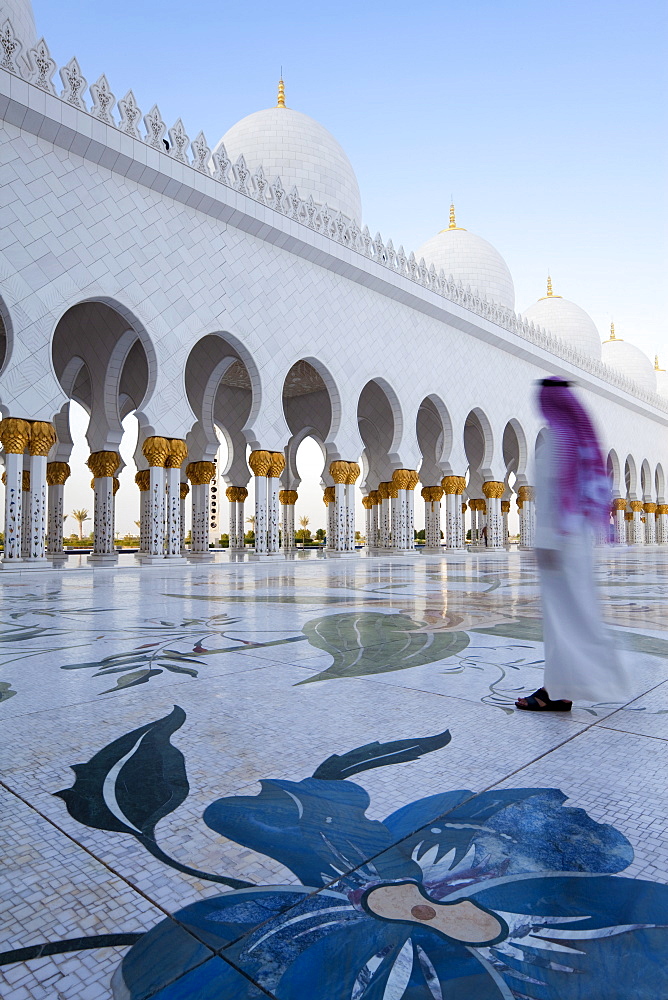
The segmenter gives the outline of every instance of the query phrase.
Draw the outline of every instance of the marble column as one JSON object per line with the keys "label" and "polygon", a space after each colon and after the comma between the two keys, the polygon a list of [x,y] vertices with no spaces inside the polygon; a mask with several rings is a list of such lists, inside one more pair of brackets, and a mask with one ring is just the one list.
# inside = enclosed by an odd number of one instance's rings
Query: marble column
{"label": "marble column", "polygon": [[501,506],[501,499],[505,491],[505,483],[497,481],[488,481],[483,484],[482,490],[486,498],[487,526],[487,547],[494,550],[498,550],[504,547],[504,536]]}
{"label": "marble column", "polygon": [[343,554],[347,549],[347,496],[346,487],[349,471],[349,462],[341,460],[330,462],[329,473],[334,481],[334,496],[332,516],[332,535],[331,542],[328,546],[328,551],[333,554]]}
{"label": "marble column", "polygon": [[468,503],[471,516],[471,531],[470,548],[474,549],[478,547],[480,539],[481,523],[481,519],[479,518],[480,506],[481,501],[476,498],[470,498]]}
{"label": "marble column", "polygon": [[522,502],[520,522],[520,541],[519,548],[524,550],[533,549],[534,545],[535,529],[535,492],[534,487],[526,485],[518,488],[518,500]]}
{"label": "marble column", "polygon": [[263,556],[268,554],[268,514],[267,491],[267,477],[272,466],[272,457],[274,453],[263,450],[252,451],[249,457],[249,465],[254,475],[255,498],[254,527],[255,541],[254,550],[255,556]]}
{"label": "marble column", "polygon": [[656,514],[656,522],[657,544],[664,545],[668,544],[668,504],[658,504]]}
{"label": "marble column", "polygon": [[624,515],[625,521],[625,528],[626,544],[630,546],[633,544],[633,518],[634,516],[632,511],[626,511]]}
{"label": "marble column", "polygon": [[0,437],[5,453],[5,487],[4,550],[1,563],[3,570],[22,563],[23,485],[23,473],[24,453],[30,439],[30,423],[25,419],[8,417],[0,421]]}
{"label": "marble column", "polygon": [[334,532],[333,521],[334,498],[335,492],[333,486],[327,486],[323,492],[323,502],[326,507],[326,542],[325,547],[327,552],[332,548]]}
{"label": "marble column", "polygon": [[371,515],[371,539],[368,545],[369,549],[376,549],[379,545],[379,518],[381,499],[378,490],[374,490],[369,493],[369,497],[372,502]]}
{"label": "marble column", "polygon": [[657,543],[656,528],[656,516],[657,504],[653,502],[646,502],[644,505],[645,519],[645,545],[654,545]]}
{"label": "marble column", "polygon": [[284,552],[289,553],[294,551],[296,547],[295,538],[295,507],[298,497],[297,491],[291,490],[281,490],[279,493],[279,501],[281,505],[282,519],[282,548]]}
{"label": "marble column", "polygon": [[444,491],[442,486],[431,486],[422,488],[421,495],[425,503],[425,552],[441,552],[441,501]]}
{"label": "marble column", "polygon": [[465,477],[457,476],[445,476],[441,481],[441,485],[445,493],[445,511],[446,515],[444,532],[446,550],[457,551],[463,548],[465,535],[463,524],[463,512],[461,498],[466,486]]}
{"label": "marble column", "polygon": [[506,550],[510,550],[509,533],[508,517],[510,510],[510,500],[501,500],[501,512],[503,527],[503,545]]}
{"label": "marble column", "polygon": [[279,525],[280,521],[279,506],[279,499],[280,477],[285,467],[285,457],[283,452],[271,452],[271,462],[267,478],[267,551],[271,556],[279,553]]}
{"label": "marble column", "polygon": [[138,557],[142,564],[162,563],[165,557],[166,521],[166,479],[165,466],[170,454],[170,439],[159,436],[150,436],[143,442],[142,452],[149,465],[149,488],[147,498],[147,551]]}
{"label": "marble column", "polygon": [[61,565],[68,558],[63,548],[64,508],[64,485],[71,473],[70,466],[64,462],[52,462],[47,464],[46,478],[48,490],[47,505],[48,509],[47,520],[47,555],[54,565]]}
{"label": "marble column", "polygon": [[184,557],[181,551],[182,528],[181,519],[181,468],[188,454],[186,442],[182,439],[169,439],[170,450],[165,463],[166,473],[166,547],[165,557],[171,562],[184,562]]}
{"label": "marble column", "polygon": [[194,562],[213,562],[214,556],[209,547],[210,495],[210,484],[215,475],[216,467],[214,462],[209,461],[189,462],[186,468],[186,475],[191,484],[192,500],[192,513],[191,546],[187,558]]}
{"label": "marble column", "polygon": [[186,514],[186,499],[190,491],[189,483],[182,481],[180,483],[180,551],[181,555],[185,556],[185,536]]}
{"label": "marble column", "polygon": [[135,474],[135,480],[140,492],[140,503],[139,536],[140,540],[139,551],[136,556],[148,555],[149,549],[149,505],[148,500],[150,488],[150,469],[140,470]]}
{"label": "marble column", "polygon": [[461,508],[461,530],[462,534],[461,536],[462,548],[465,549],[466,543],[466,533],[465,516],[467,508],[467,504],[462,499]]}
{"label": "marble column", "polygon": [[86,464],[93,474],[94,505],[93,520],[93,552],[86,561],[93,565],[112,565],[118,562],[114,546],[114,490],[113,492],[114,476],[121,463],[120,455],[114,451],[100,451],[90,454]]}
{"label": "marble column", "polygon": [[379,510],[379,522],[378,545],[379,549],[389,549],[391,542],[391,502],[389,489],[392,483],[384,482],[380,482],[378,490],[380,499]]}
{"label": "marble column", "polygon": [[613,536],[614,544],[623,545],[627,545],[627,537],[625,516],[625,512],[627,504],[626,498],[615,498],[612,503],[613,517]]}
{"label": "marble column", "polygon": [[356,552],[355,533],[355,484],[360,475],[361,471],[359,464],[355,462],[349,462],[346,483],[345,499],[346,507],[346,551],[352,552]]}
{"label": "marble column", "polygon": [[229,486],[226,490],[226,496],[229,502],[229,552],[243,551],[245,543],[244,503],[248,495],[248,491],[245,487]]}
{"label": "marble column", "polygon": [[369,551],[373,546],[373,519],[374,503],[370,495],[366,495],[362,497],[362,502],[365,512],[365,539],[364,548]]}
{"label": "marble column", "polygon": [[33,567],[48,568],[46,556],[46,508],[47,486],[46,477],[47,455],[57,440],[55,428],[52,423],[45,421],[33,421],[31,425],[29,447],[30,456],[29,460],[30,482],[29,505],[29,528],[27,552],[26,558]]}
{"label": "marble column", "polygon": [[392,532],[392,548],[396,551],[406,551],[408,547],[408,507],[407,496],[411,470],[405,469],[394,470],[392,482],[397,494],[394,506],[395,510]]}
{"label": "marble column", "polygon": [[631,526],[631,544],[635,546],[644,544],[644,526],[642,522],[643,502],[638,500],[632,500],[630,503],[632,513]]}

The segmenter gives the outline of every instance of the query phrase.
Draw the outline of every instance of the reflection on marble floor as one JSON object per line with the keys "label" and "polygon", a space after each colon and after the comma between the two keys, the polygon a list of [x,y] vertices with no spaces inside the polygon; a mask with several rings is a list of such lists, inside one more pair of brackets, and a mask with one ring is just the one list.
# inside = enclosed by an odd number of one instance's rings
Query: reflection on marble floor
{"label": "reflection on marble floor", "polygon": [[4,718],[3,791],[12,904],[1,911],[0,993],[4,1000],[242,998],[377,1000],[652,998],[668,997],[668,843],[661,820],[668,805],[668,639],[663,609],[668,589],[668,559],[651,551],[604,554],[597,567],[605,618],[615,630],[637,694],[629,705],[577,705],[570,717],[528,716],[512,711],[515,697],[540,685],[542,648],[536,572],[531,557],[309,560],[166,570],[32,574],[0,578],[4,601],[0,635],[0,709]]}

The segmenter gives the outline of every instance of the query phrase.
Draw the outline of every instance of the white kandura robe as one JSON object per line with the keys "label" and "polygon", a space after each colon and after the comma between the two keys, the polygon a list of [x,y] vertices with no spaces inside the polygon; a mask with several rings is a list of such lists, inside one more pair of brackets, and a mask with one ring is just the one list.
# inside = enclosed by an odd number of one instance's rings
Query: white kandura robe
{"label": "white kandura robe", "polygon": [[546,440],[536,451],[536,520],[535,545],[539,571],[543,620],[545,667],[543,684],[551,699],[582,700],[595,703],[626,702],[632,697],[630,679],[610,632],[603,625],[593,572],[593,535],[587,518],[579,513],[568,518],[569,533],[559,531],[564,515],[559,503],[559,471],[551,435],[546,433]]}

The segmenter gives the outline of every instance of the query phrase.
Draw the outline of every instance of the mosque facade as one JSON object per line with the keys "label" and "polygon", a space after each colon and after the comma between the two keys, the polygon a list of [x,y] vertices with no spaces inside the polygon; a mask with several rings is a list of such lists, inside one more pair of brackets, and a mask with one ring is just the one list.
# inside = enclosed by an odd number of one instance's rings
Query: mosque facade
{"label": "mosque facade", "polygon": [[[210,526],[229,517],[230,549],[241,551],[247,514],[254,514],[257,557],[293,549],[298,447],[309,435],[320,444],[329,555],[353,553],[357,526],[371,552],[411,552],[415,502],[425,503],[426,551],[462,551],[468,529],[475,549],[484,524],[490,549],[507,547],[509,505],[519,506],[521,548],[533,546],[535,448],[544,427],[533,403],[535,380],[551,373],[576,382],[604,441],[612,487],[611,537],[617,545],[668,545],[664,452],[668,419],[668,376],[614,329],[605,343],[585,310],[557,294],[549,279],[546,294],[518,314],[511,272],[495,247],[462,226],[452,206],[448,225],[413,253],[372,233],[364,223],[359,185],[345,151],[322,125],[288,106],[281,81],[276,106],[247,116],[212,145],[202,133],[190,138],[180,118],[169,128],[157,106],[140,110],[132,90],[116,95],[105,75],[86,81],[75,57],[59,68],[36,28],[29,0],[0,0],[0,94],[3,220],[0,254],[0,423],[5,485],[3,569],[58,564],[63,561],[63,510],[72,446],[69,412],[72,400],[86,408],[94,503],[94,565],[114,563],[114,507],[123,419],[134,411],[140,426],[135,460],[142,563],[209,559]],[[362,490],[366,523],[355,526],[355,491]],[[228,445],[226,465],[216,468],[220,432]],[[192,524],[185,525],[185,496],[192,491]],[[254,479],[254,511],[246,509],[250,478]]]}

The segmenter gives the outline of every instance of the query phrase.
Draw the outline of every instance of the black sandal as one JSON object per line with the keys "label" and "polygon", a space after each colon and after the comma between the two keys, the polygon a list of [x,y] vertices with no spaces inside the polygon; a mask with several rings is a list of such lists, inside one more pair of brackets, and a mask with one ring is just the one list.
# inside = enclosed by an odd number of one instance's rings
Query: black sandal
{"label": "black sandal", "polygon": [[545,711],[562,712],[570,712],[572,708],[572,701],[562,699],[560,700],[551,700],[544,688],[541,688],[525,698],[526,705],[520,705],[519,700],[515,702],[516,708],[519,710],[539,712]]}

